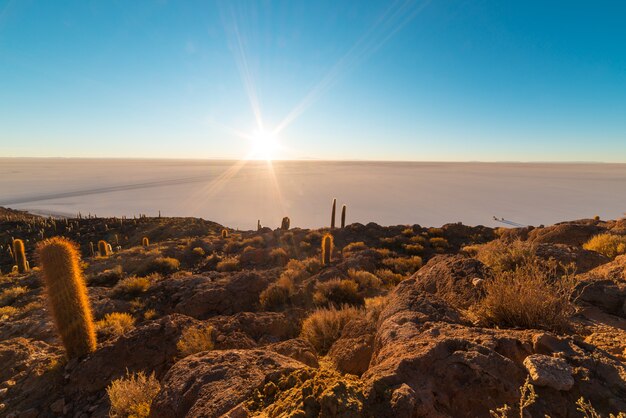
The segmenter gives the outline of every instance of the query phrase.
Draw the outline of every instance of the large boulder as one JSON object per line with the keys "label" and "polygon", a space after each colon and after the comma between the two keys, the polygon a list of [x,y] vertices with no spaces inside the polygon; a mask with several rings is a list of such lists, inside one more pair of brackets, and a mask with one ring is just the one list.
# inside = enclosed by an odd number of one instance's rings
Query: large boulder
{"label": "large boulder", "polygon": [[547,260],[551,258],[557,261],[564,266],[573,265],[576,273],[584,273],[589,271],[610,261],[607,257],[594,251],[587,250],[574,246],[562,244],[551,244],[541,243],[536,246],[536,256]]}
{"label": "large boulder", "polygon": [[150,418],[178,418],[215,417],[230,414],[226,416],[245,416],[236,413],[246,414],[245,408],[240,404],[252,397],[256,389],[261,388],[267,381],[301,368],[307,367],[302,363],[274,352],[258,350],[233,350],[219,351],[215,350],[187,357],[175,364],[162,381],[162,389],[153,402]]}
{"label": "large boulder", "polygon": [[579,280],[577,287],[579,301],[583,301],[600,308],[606,312],[626,318],[626,255],[622,255],[609,263],[600,266],[584,274],[578,276]]}
{"label": "large boulder", "polygon": [[416,280],[417,288],[439,297],[453,306],[460,308],[466,308],[478,300],[482,295],[481,288],[475,285],[475,279],[485,279],[487,272],[487,267],[482,263],[476,259],[458,255],[439,255],[434,257],[421,269],[416,272],[412,277]]}
{"label": "large boulder", "polygon": [[[292,315],[288,312],[241,312],[234,315],[228,316],[219,316],[210,318],[207,322],[214,327],[218,348],[250,348],[249,341],[253,341],[255,345],[272,343],[296,337],[300,331],[297,314]],[[237,345],[238,340],[237,335],[245,335],[246,345],[241,347]]]}
{"label": "large boulder", "polygon": [[593,223],[564,223],[542,228],[536,228],[529,232],[528,236],[528,240],[538,244],[540,243],[563,244],[575,246],[581,246],[594,236],[603,230]]}
{"label": "large boulder", "polygon": [[353,374],[359,376],[365,372],[369,365],[373,351],[374,341],[376,330],[375,326],[365,318],[353,320],[346,324],[339,339],[333,344],[328,354],[329,358],[339,372]]}

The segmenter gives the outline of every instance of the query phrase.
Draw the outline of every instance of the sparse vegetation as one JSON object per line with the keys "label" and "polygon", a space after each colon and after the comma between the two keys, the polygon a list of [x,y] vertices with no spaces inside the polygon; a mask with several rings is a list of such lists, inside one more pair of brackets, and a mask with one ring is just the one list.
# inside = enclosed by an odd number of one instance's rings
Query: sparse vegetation
{"label": "sparse vegetation", "polygon": [[510,242],[506,242],[499,240],[495,240],[486,244],[464,247],[463,251],[473,256],[497,272],[510,271],[525,263],[534,256],[536,249],[534,245],[525,241],[517,240]]}
{"label": "sparse vegetation", "polygon": [[583,248],[600,253],[611,259],[613,259],[619,255],[626,254],[626,236],[622,236],[605,233],[603,234],[596,235],[583,245]]}
{"label": "sparse vegetation", "polygon": [[238,257],[226,257],[217,263],[216,269],[221,272],[228,272],[235,271],[239,270],[240,266],[240,262]]}
{"label": "sparse vegetation", "polygon": [[340,279],[333,279],[326,282],[318,283],[315,288],[313,299],[316,304],[322,306],[340,306],[345,304],[348,305],[363,305],[365,299],[358,293],[358,285],[354,280]]}
{"label": "sparse vegetation", "polygon": [[24,286],[17,286],[10,288],[6,289],[0,292],[0,306],[4,306],[13,304],[19,297],[27,293],[28,293],[28,288]]}
{"label": "sparse vegetation", "polygon": [[413,256],[408,258],[398,257],[393,257],[387,258],[383,260],[383,264],[388,267],[394,272],[400,274],[406,275],[407,274],[412,274],[420,268],[422,267],[423,262],[421,257],[417,256]]}
{"label": "sparse vegetation", "polygon": [[135,320],[131,315],[127,313],[114,312],[105,315],[103,319],[96,322],[95,327],[98,332],[107,336],[120,336],[134,328]]}
{"label": "sparse vegetation", "polygon": [[363,311],[357,308],[348,306],[343,306],[339,308],[332,307],[324,309],[319,309],[315,311],[303,321],[301,336],[311,344],[315,348],[318,353],[322,355],[326,354],[332,345],[341,335],[342,330],[350,320],[362,317]]}
{"label": "sparse vegetation", "polygon": [[148,290],[151,284],[150,278],[145,277],[132,276],[121,280],[115,285],[114,290],[114,294],[121,296],[126,296],[131,297],[136,296]]}
{"label": "sparse vegetation", "polygon": [[177,344],[177,348],[181,356],[184,357],[200,352],[205,351],[212,350],[214,346],[212,338],[213,330],[212,326],[207,326],[203,327],[191,327],[184,330]]}
{"label": "sparse vegetation", "polygon": [[160,385],[153,372],[148,378],[143,371],[132,375],[127,372],[126,377],[114,380],[107,388],[107,393],[111,406],[110,413],[110,417],[115,418],[145,418],[149,415],[152,402],[160,390]]}

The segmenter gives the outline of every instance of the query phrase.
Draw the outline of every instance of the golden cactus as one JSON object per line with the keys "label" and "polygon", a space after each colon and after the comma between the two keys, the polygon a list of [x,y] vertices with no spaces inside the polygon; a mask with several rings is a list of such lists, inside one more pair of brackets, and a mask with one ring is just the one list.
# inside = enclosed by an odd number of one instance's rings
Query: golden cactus
{"label": "golden cactus", "polygon": [[106,257],[110,255],[110,253],[109,246],[107,242],[103,240],[100,240],[98,243],[98,247],[99,253],[101,257]]}
{"label": "golden cactus", "polygon": [[346,205],[344,205],[342,206],[341,221],[341,228],[345,228],[346,210]]}
{"label": "golden cactus", "polygon": [[326,265],[330,264],[331,260],[331,255],[333,248],[333,236],[329,233],[325,234],[322,240],[322,265]]}
{"label": "golden cactus", "polygon": [[282,219],[281,228],[283,230],[289,230],[290,226],[290,219],[289,217],[285,217]]}
{"label": "golden cactus", "polygon": [[148,237],[143,237],[142,240],[142,246],[145,247],[149,247],[149,241]]}
{"label": "golden cactus", "polygon": [[78,250],[75,244],[65,238],[55,237],[39,243],[38,254],[42,267],[45,289],[53,318],[69,358],[80,357],[94,351],[96,347],[96,336],[85,283],[80,266],[80,258]]}
{"label": "golden cactus", "polygon": [[336,199],[333,199],[332,207],[331,220],[331,228],[335,228],[336,203]]}
{"label": "golden cactus", "polygon": [[221,233],[221,237],[224,239],[228,238],[229,237],[228,230],[226,229],[222,229]]}
{"label": "golden cactus", "polygon": [[29,269],[29,264],[26,258],[25,251],[24,242],[20,239],[15,239],[13,242],[13,252],[18,271],[20,273],[26,273]]}

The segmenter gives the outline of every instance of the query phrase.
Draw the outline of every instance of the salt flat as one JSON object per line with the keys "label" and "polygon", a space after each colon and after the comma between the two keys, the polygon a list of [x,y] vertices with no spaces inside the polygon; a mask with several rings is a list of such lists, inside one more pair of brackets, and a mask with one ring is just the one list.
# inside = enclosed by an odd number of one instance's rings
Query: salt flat
{"label": "salt flat", "polygon": [[264,226],[277,227],[282,216],[291,216],[292,226],[315,227],[329,225],[331,199],[336,197],[339,205],[348,204],[348,222],[376,222],[383,225],[412,224],[435,226],[458,221],[471,225],[507,226],[493,220],[493,216],[522,224],[538,225],[598,215],[604,218],[620,218],[626,210],[626,164],[496,163],[352,162],[304,161],[249,162],[184,160],[45,159],[0,158],[0,206],[48,213],[72,215],[78,212],[108,216],[157,215],[159,210],[165,216],[194,216],[216,221],[225,225],[246,229],[254,229],[259,218]]}

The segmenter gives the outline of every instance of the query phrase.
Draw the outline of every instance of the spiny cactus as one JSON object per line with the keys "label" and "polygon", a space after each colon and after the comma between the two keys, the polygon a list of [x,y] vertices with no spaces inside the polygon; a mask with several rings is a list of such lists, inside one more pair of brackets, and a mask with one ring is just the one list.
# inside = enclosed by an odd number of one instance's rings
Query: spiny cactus
{"label": "spiny cactus", "polygon": [[221,233],[221,237],[224,239],[228,238],[229,234],[227,229],[222,229]]}
{"label": "spiny cactus", "polygon": [[285,217],[282,219],[281,228],[283,230],[289,230],[290,226],[290,219],[289,217]]}
{"label": "spiny cactus", "polygon": [[341,227],[342,229],[345,228],[346,210],[346,205],[344,205],[342,206],[341,221]]}
{"label": "spiny cactus", "polygon": [[80,267],[80,258],[78,250],[74,243],[64,238],[55,237],[40,243],[38,247],[38,255],[42,266],[45,288],[51,312],[69,358],[80,357],[96,350],[96,336],[84,279]]}
{"label": "spiny cactus", "polygon": [[149,247],[149,241],[148,237],[143,237],[142,240],[142,246],[145,247]]}
{"label": "spiny cactus", "polygon": [[15,239],[13,242],[13,252],[18,270],[19,273],[26,273],[29,269],[29,265],[25,253],[25,249],[23,241],[20,239]]}
{"label": "spiny cactus", "polygon": [[91,257],[95,257],[95,253],[94,246],[93,242],[89,242],[90,247],[90,251]]}
{"label": "spiny cactus", "polygon": [[331,260],[331,256],[333,248],[333,236],[329,233],[325,234],[322,240],[322,265],[326,265],[330,264]]}
{"label": "spiny cactus", "polygon": [[110,253],[109,246],[107,242],[103,240],[100,240],[98,243],[98,247],[99,253],[101,257],[106,257],[110,255]]}
{"label": "spiny cactus", "polygon": [[261,224],[260,220],[258,220],[257,223],[257,231],[260,231],[262,227]]}
{"label": "spiny cactus", "polygon": [[331,220],[331,228],[335,228],[336,203],[336,199],[333,199],[332,207]]}

